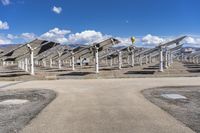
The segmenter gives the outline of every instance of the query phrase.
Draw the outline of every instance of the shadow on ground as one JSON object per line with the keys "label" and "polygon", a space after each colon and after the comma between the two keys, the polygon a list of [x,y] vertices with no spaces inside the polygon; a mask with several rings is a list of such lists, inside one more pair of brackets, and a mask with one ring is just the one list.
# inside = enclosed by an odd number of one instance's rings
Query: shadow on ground
{"label": "shadow on ground", "polygon": [[72,72],[64,74],[60,74],[57,76],[85,76],[90,74],[94,74],[91,72]]}
{"label": "shadow on ground", "polygon": [[129,71],[123,74],[137,74],[148,75],[152,75],[156,72],[154,71],[147,71],[143,70],[145,71]]}
{"label": "shadow on ground", "polygon": [[120,70],[117,68],[101,68],[100,71],[107,71],[116,70]]}
{"label": "shadow on ground", "polygon": [[14,71],[4,71],[0,72],[1,73],[22,73],[23,72],[24,74],[24,71],[18,70]]}
{"label": "shadow on ground", "polygon": [[31,74],[24,73],[22,74],[10,74],[4,75],[0,75],[0,79],[1,77],[6,78],[17,77],[29,75]]}
{"label": "shadow on ground", "polygon": [[52,71],[47,71],[50,72],[65,72],[70,70],[50,70]]}
{"label": "shadow on ground", "polygon": [[200,69],[195,69],[197,70],[187,70],[188,72],[193,73],[200,73]]}

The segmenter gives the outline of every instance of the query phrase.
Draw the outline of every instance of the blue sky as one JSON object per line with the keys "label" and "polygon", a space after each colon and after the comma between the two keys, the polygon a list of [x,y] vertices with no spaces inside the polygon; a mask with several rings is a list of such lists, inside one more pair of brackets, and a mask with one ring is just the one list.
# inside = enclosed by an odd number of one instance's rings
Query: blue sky
{"label": "blue sky", "polygon": [[[25,41],[32,38],[24,38],[23,33],[27,35],[32,35],[32,37],[41,37],[42,35],[48,38],[49,32],[54,35],[52,36],[56,41],[57,34],[61,32],[58,36],[62,42],[71,43],[76,43],[76,39],[78,44],[83,40],[84,43],[90,42],[99,37],[104,39],[104,36],[113,36],[125,39],[134,36],[141,38],[151,35],[150,38],[156,39],[162,39],[168,37],[173,37],[181,35],[189,35],[196,36],[192,38],[195,43],[200,42],[197,37],[200,35],[200,7],[199,9],[200,1],[198,0],[1,0],[0,7],[0,20],[2,24],[6,23],[8,27],[4,29],[0,27],[0,39],[9,40],[14,43]],[[69,41],[69,36],[71,36],[71,41]],[[89,38],[89,35],[93,37],[95,38]],[[53,6],[55,9],[53,12]],[[8,34],[13,36],[8,36]],[[91,35],[95,34],[95,36]]]}

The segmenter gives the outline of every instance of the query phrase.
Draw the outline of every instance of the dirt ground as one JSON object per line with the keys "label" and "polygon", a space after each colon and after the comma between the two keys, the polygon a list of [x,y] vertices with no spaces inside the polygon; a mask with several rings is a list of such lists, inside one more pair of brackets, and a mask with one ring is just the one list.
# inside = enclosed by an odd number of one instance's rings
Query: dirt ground
{"label": "dirt ground", "polygon": [[[153,103],[160,107],[161,108],[166,111],[178,120],[180,121],[198,133],[200,133],[200,90],[200,86],[178,86],[180,87],[175,86],[169,87],[171,86],[167,87],[161,87],[149,89],[143,91],[144,96]],[[162,94],[179,94],[185,97],[187,98],[185,99],[169,99],[162,96]]]}
{"label": "dirt ground", "polygon": [[56,93],[54,91],[42,89],[28,89],[30,90],[25,90],[15,91],[17,90],[9,91],[1,91],[0,94],[0,102],[7,100],[17,99],[22,100],[27,100],[28,102],[21,104],[0,104],[0,133],[16,133],[27,125],[30,121],[31,120],[36,117],[37,114],[56,97]]}
{"label": "dirt ground", "polygon": [[76,70],[72,72],[71,68],[63,66],[63,68],[59,69],[55,66],[52,67],[54,68],[44,67],[36,67],[36,74],[35,76],[31,76],[30,74],[19,69],[15,66],[1,67],[0,70],[0,79],[1,81],[6,80],[12,81],[25,80],[45,80],[66,79],[102,79],[107,78],[105,79],[112,78],[136,78],[157,77],[199,77],[200,75],[200,65],[196,64],[184,64],[179,62],[175,62],[169,68],[164,70],[164,72],[158,72],[159,68],[158,64],[154,63],[155,64],[143,64],[143,66],[135,65],[137,66],[132,67],[127,64],[124,64],[121,70],[118,69],[117,65],[113,65],[111,68],[108,64],[108,66],[100,66],[100,73],[98,74],[97,75],[94,71],[94,67],[92,66],[83,66],[85,67],[76,66]]}
{"label": "dirt ground", "polygon": [[159,86],[182,86],[195,85],[200,86],[200,77],[181,77],[177,78],[169,77],[163,78],[139,78],[117,79],[91,79],[81,80],[77,79],[75,80],[71,79],[65,80],[38,80],[22,82],[20,81],[1,81],[0,84],[1,90],[26,90],[29,88],[44,88],[52,90],[57,93],[57,97],[37,115],[37,117],[31,120],[27,126],[21,130],[21,133],[194,133],[194,131],[189,128],[184,124],[177,120],[168,113],[149,101],[142,95],[141,91],[145,89],[158,87]]}
{"label": "dirt ground", "polygon": [[[25,103],[26,106],[11,109],[5,108],[4,112],[0,120],[2,119],[2,130],[13,132],[17,131],[25,125],[43,108],[45,109],[22,130],[23,133],[56,133],[54,132],[65,133],[67,132],[72,133],[102,133],[106,132],[113,133],[132,132],[147,133],[169,133],[174,132],[179,133],[194,133],[190,128],[196,131],[198,130],[191,128],[199,126],[194,124],[193,120],[198,122],[199,116],[197,115],[199,111],[195,114],[194,113],[199,105],[195,103],[197,99],[193,99],[191,103],[186,100],[180,104],[171,102],[168,107],[172,108],[171,105],[175,106],[178,111],[183,112],[189,117],[182,117],[179,112],[174,118],[170,115],[145,99],[141,92],[141,90],[155,87],[172,85],[176,86],[179,85],[183,86],[188,85],[200,85],[199,81],[200,75],[200,66],[195,64],[185,64],[178,62],[173,62],[175,63],[162,73],[158,71],[158,64],[151,64],[131,67],[124,64],[122,69],[118,70],[117,65],[112,67],[108,66],[100,66],[100,74],[94,74],[94,67],[82,67],[76,66],[76,71],[71,71],[71,68],[67,67],[59,69],[55,66],[52,68],[36,67],[36,76],[31,76],[30,74],[19,69],[15,66],[3,67],[0,68],[0,89],[4,90],[5,89],[14,90],[19,89],[25,98],[28,97],[33,98],[28,92],[26,93],[22,92],[28,88],[36,88],[49,89],[57,92],[58,96],[54,101],[45,108],[44,107],[51,101],[46,100],[42,101],[39,95],[38,106],[35,106],[35,102],[30,102],[30,104]],[[5,92],[7,91],[1,93],[0,97],[4,95],[12,95],[14,99],[17,92]],[[182,94],[191,97],[197,94],[195,89],[194,93],[190,94],[186,92]],[[193,115],[187,115],[187,107],[194,108],[194,110],[189,112]],[[7,119],[6,113],[10,113],[13,119]],[[189,126],[187,127],[175,119],[175,118],[184,123]],[[179,117],[185,118],[181,121]],[[42,96],[47,93],[41,93]],[[8,81],[4,80],[12,80],[12,82]],[[189,90],[193,90],[192,86]],[[55,96],[54,92],[51,96]],[[162,99],[160,101],[164,103]],[[186,119],[191,119],[190,121]]]}

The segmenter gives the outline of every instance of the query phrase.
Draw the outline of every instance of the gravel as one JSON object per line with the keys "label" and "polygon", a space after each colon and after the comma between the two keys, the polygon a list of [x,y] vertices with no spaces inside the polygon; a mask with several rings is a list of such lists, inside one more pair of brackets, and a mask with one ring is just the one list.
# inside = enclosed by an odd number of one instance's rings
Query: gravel
{"label": "gravel", "polygon": [[10,91],[1,91],[0,94],[0,103],[6,103],[4,104],[0,104],[0,133],[17,133],[24,127],[34,118],[35,118],[38,113],[46,106],[56,97],[56,93],[54,91],[43,89],[30,89],[32,90],[16,91],[18,90]]}
{"label": "gravel", "polygon": [[[200,86],[170,86],[168,87],[163,87],[153,88],[145,90],[142,92],[146,98],[170,114],[178,120],[180,121],[193,130],[198,133],[200,133]],[[178,94],[183,96],[187,98],[177,99],[172,99],[161,96],[164,94]]]}

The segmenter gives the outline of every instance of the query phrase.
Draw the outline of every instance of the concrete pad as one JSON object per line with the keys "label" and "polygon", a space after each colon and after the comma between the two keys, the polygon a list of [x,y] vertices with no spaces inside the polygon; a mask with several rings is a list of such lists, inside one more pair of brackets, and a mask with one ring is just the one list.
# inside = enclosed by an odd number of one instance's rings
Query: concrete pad
{"label": "concrete pad", "polygon": [[188,99],[184,96],[179,94],[162,94],[161,96],[165,98],[170,99],[176,100],[177,99]]}
{"label": "concrete pad", "polygon": [[12,105],[23,104],[29,102],[29,100],[19,99],[9,99],[7,100],[2,101],[1,100],[0,105]]}

